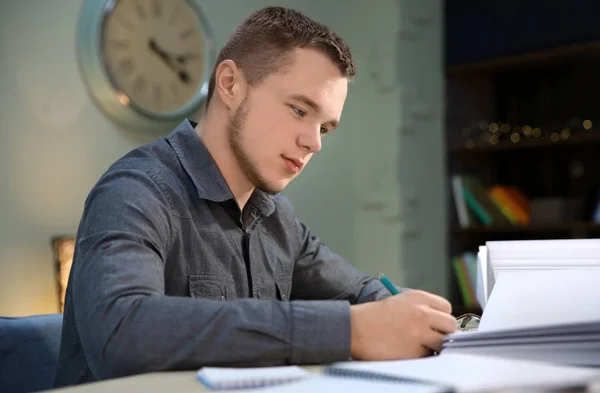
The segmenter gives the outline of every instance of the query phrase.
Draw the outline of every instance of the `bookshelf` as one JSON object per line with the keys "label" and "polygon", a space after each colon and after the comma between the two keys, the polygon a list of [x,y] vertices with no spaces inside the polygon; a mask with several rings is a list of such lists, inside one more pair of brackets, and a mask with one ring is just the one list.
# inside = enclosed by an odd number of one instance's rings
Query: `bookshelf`
{"label": "bookshelf", "polygon": [[456,146],[448,149],[448,153],[453,155],[462,154],[492,153],[507,150],[516,150],[542,148],[559,148],[570,145],[579,145],[592,143],[600,145],[600,130],[594,129],[587,133],[572,135],[567,139],[555,141],[549,138],[539,139],[526,139],[513,144],[511,141],[501,141],[494,145],[487,143],[475,142],[474,146],[470,147],[464,146]]}
{"label": "bookshelf", "polygon": [[[446,131],[449,223],[448,232],[451,299],[455,316],[467,312],[480,313],[477,305],[467,304],[453,259],[469,252],[477,252],[478,247],[491,240],[578,238],[600,237],[600,220],[594,219],[600,196],[600,100],[595,97],[600,91],[600,40],[553,46],[543,50],[525,52],[462,64],[452,64],[446,68]],[[516,222],[507,217],[500,201],[494,199],[489,192],[495,186],[517,189],[524,198],[522,206],[527,208],[527,222]],[[488,210],[496,210],[495,215],[488,214],[489,221],[462,197],[469,214],[461,219],[452,178],[474,179],[482,188],[471,193],[472,202]],[[463,180],[461,188],[476,187]],[[481,202],[487,196],[491,201]]]}
{"label": "bookshelf", "polygon": [[451,229],[457,234],[471,235],[484,234],[492,234],[515,233],[521,234],[534,233],[562,233],[563,235],[581,231],[594,232],[600,236],[600,223],[582,221],[580,222],[573,222],[554,224],[546,224],[530,225],[521,227],[515,226],[493,227],[471,227],[467,228],[455,227]]}

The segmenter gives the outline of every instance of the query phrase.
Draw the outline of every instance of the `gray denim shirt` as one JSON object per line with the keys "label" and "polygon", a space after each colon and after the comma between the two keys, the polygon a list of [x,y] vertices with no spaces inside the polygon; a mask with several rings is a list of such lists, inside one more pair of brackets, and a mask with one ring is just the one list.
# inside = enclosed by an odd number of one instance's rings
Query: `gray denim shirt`
{"label": "gray denim shirt", "polygon": [[390,296],[379,281],[361,272],[329,249],[294,216],[290,202],[282,196],[270,196],[256,189],[242,213],[210,154],[194,130],[195,123],[185,120],[169,136],[135,149],[112,165],[89,193],[78,230],[75,253],[67,291],[59,363],[55,383],[56,387],[152,371],[194,369],[204,366],[248,366],[325,363],[350,357],[350,305]]}

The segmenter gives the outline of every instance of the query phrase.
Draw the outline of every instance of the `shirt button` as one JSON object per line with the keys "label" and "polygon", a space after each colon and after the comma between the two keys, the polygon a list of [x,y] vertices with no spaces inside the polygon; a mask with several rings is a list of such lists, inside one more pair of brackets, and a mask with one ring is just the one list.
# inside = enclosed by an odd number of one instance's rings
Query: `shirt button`
{"label": "shirt button", "polygon": [[285,294],[282,295],[282,300],[285,300],[283,301],[287,300],[287,298]]}
{"label": "shirt button", "polygon": [[259,298],[259,293],[257,291],[253,291],[253,295],[255,298]]}
{"label": "shirt button", "polygon": [[223,295],[221,295],[220,300],[223,301],[225,300],[225,296]]}

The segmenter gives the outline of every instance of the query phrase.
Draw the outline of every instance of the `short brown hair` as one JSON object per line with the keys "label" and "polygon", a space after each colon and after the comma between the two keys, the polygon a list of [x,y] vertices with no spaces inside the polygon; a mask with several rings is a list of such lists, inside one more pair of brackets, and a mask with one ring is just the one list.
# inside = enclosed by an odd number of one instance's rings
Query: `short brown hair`
{"label": "short brown hair", "polygon": [[349,48],[343,40],[326,26],[295,10],[278,6],[274,6],[261,9],[249,15],[234,31],[225,45],[219,53],[209,82],[207,106],[210,101],[215,89],[216,68],[223,60],[232,59],[242,71],[248,82],[251,86],[259,83],[269,75],[279,70],[286,62],[287,56],[294,48],[312,48],[319,49],[331,59],[333,63],[337,65],[341,73],[350,80],[355,76],[355,63]]}

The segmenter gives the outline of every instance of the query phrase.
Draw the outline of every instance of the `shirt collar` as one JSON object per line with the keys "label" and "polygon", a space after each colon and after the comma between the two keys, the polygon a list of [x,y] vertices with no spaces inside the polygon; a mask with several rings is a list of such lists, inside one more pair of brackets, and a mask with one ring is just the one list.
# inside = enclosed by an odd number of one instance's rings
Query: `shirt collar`
{"label": "shirt collar", "polygon": [[[167,139],[174,150],[184,169],[190,177],[196,188],[200,198],[216,202],[222,202],[235,199],[223,176],[207,148],[198,135],[195,129],[197,123],[187,118],[176,127]],[[272,214],[275,209],[275,205],[272,196],[256,188],[248,202],[258,210],[265,216]]]}

